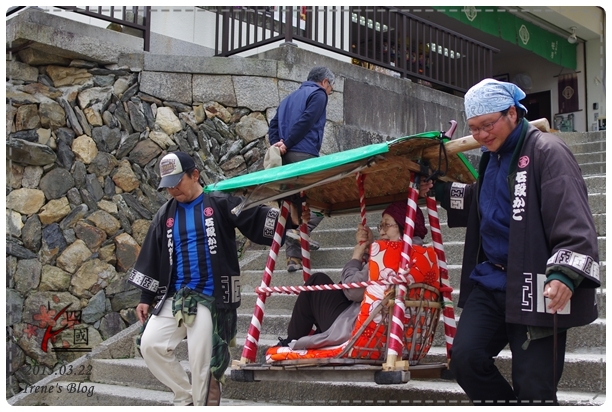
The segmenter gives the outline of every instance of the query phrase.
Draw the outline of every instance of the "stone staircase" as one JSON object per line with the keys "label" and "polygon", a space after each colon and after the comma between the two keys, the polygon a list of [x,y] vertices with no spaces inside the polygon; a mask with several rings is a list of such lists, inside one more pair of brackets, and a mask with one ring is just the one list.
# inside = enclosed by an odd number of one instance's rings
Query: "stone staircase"
{"label": "stone staircase", "polygon": [[[79,381],[69,376],[48,376],[29,389],[10,399],[9,403],[15,405],[171,405],[172,394],[152,376],[134,349],[134,339],[140,325],[133,325],[71,364],[74,370],[80,367],[92,372]],[[600,249],[602,287],[598,291],[599,318],[593,324],[569,330],[565,366],[558,393],[560,404],[565,405],[604,405],[606,389],[606,294],[605,277],[606,271],[605,132],[586,133],[563,133],[562,136],[571,147],[581,165],[588,188],[590,206],[595,219]],[[397,385],[378,385],[372,382],[358,383],[347,381],[309,381],[297,382],[286,379],[279,381],[239,382],[232,381],[228,370],[226,384],[223,389],[222,405],[250,406],[259,405],[461,405],[470,403],[461,389],[453,380],[431,379],[412,379],[408,383]],[[354,229],[360,218],[356,215],[325,218],[313,234],[313,238],[321,243],[321,249],[311,252],[313,271],[323,271],[337,281],[342,267],[351,253],[354,240]],[[239,311],[237,347],[232,349],[233,359],[240,359],[242,349],[256,299],[254,289],[260,284],[268,253],[267,249],[259,246],[251,246],[241,261],[243,302]],[[259,345],[258,363],[267,348],[277,343],[277,336],[286,337],[286,326],[296,296],[275,294],[267,298]],[[464,235],[463,229],[447,229],[445,210],[440,208],[439,212],[454,301],[458,298],[460,266]],[[298,285],[302,283],[302,273],[286,273],[283,248],[278,262],[273,278],[273,285]],[[439,362],[445,360],[444,332],[441,321],[437,329],[434,344],[424,362]],[[496,360],[501,371],[509,378],[511,356],[509,350],[504,350]],[[177,356],[188,371],[186,345],[182,343],[177,350]],[[380,221],[379,212],[367,214],[367,222],[372,228]],[[456,319],[460,319],[461,309],[455,308]],[[431,240],[428,234],[426,242]]]}

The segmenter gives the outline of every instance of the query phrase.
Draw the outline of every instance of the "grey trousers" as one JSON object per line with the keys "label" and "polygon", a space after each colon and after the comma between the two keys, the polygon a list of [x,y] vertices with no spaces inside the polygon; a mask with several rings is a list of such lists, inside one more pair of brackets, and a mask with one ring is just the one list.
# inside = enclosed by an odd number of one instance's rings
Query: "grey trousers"
{"label": "grey trousers", "polygon": [[[286,258],[294,257],[301,259],[302,254],[301,251],[300,241],[287,237],[285,242],[286,248]],[[294,163],[311,158],[316,157],[310,154],[301,152],[295,152],[289,151],[282,157],[283,165]],[[308,235],[318,226],[318,224],[322,221],[323,217],[311,211],[308,226]],[[294,196],[296,197],[291,199],[294,204],[300,209],[299,196]]]}
{"label": "grey trousers", "polygon": [[[302,255],[300,241],[287,237],[286,236],[285,246],[286,258],[295,257],[301,259]],[[307,225],[308,227],[308,233],[309,235],[318,225],[323,219],[323,217],[311,211],[310,215],[310,219]]]}

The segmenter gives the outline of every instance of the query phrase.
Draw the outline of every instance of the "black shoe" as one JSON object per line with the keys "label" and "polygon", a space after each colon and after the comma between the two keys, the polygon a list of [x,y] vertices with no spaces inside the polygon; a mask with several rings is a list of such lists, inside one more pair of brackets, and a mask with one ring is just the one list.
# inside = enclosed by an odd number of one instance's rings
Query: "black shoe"
{"label": "black shoe", "polygon": [[280,337],[278,337],[279,343],[276,345],[274,346],[279,347],[289,347],[289,342],[290,344],[291,340],[287,338],[288,339],[284,339]]}

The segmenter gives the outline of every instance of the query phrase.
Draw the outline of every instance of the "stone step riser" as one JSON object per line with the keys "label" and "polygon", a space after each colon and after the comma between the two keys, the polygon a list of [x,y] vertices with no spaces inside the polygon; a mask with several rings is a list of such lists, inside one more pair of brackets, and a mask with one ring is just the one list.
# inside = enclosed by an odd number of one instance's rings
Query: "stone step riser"
{"label": "stone step riser", "polygon": [[579,165],[582,165],[590,163],[606,163],[606,154],[605,150],[600,152],[578,153],[574,155]]}
{"label": "stone step riser", "polygon": [[598,176],[594,175],[592,176],[585,176],[584,179],[587,186],[588,192],[589,194],[604,193],[606,192],[606,176],[604,175]]}
{"label": "stone step riser", "polygon": [[593,217],[596,230],[597,236],[606,236],[606,214],[594,214]]}
{"label": "stone step riser", "polygon": [[596,162],[590,163],[592,162],[585,161],[584,163],[580,164],[580,168],[584,176],[591,175],[601,175],[606,173],[606,165],[605,161],[601,162]]}
{"label": "stone step riser", "polygon": [[[141,357],[124,364],[119,362],[108,362],[104,360],[92,360],[92,368],[91,381],[123,386],[128,384],[133,387],[144,389],[169,392],[169,388],[156,379],[147,367]],[[179,360],[190,376],[190,373],[187,358],[187,345],[185,340],[177,348],[175,355]]]}
{"label": "stone step riser", "polygon": [[576,155],[581,154],[597,153],[606,151],[606,141],[594,141],[586,143],[578,144],[573,144],[569,145],[570,150]]}
{"label": "stone step riser", "polygon": [[[375,383],[299,382],[289,380],[285,381],[237,382],[230,381],[224,388],[224,395],[236,399],[256,399],[260,402],[271,402],[282,405],[317,406],[419,406],[467,406],[471,404],[459,385],[454,382],[445,381],[432,384],[425,380],[414,380],[402,385],[376,385]],[[558,396],[560,405],[570,406],[583,405],[602,405],[604,401],[595,399],[600,392],[589,394],[577,394],[571,391],[564,395],[563,389],[559,388]]]}
{"label": "stone step riser", "polygon": [[567,143],[570,147],[575,146],[597,142],[605,142],[606,138],[606,131],[595,131],[587,133],[579,132],[567,132],[557,133],[557,137],[558,136]]}

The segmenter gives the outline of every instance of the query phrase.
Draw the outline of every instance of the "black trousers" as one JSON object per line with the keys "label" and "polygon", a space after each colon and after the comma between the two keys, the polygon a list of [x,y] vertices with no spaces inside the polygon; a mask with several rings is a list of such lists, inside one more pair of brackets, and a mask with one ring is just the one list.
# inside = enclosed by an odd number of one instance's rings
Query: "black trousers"
{"label": "black trousers", "polygon": [[[505,292],[492,292],[476,285],[470,294],[460,317],[451,353],[450,368],[459,384],[473,403],[478,405],[511,404],[557,405],[556,388],[563,370],[566,339],[566,331],[557,334],[557,346],[556,375],[554,379],[553,336],[532,340],[526,349],[521,348],[527,339],[527,326],[505,323]],[[503,376],[495,365],[494,358],[508,344],[512,353],[512,386]]]}
{"label": "black trousers", "polygon": [[[309,334],[314,324],[317,328],[317,332],[323,332],[329,329],[338,316],[352,303],[344,294],[342,290],[333,290],[329,291],[324,291],[302,292],[297,297],[288,327],[288,340],[298,339]],[[304,285],[321,285],[334,283],[329,276],[324,273],[319,272],[311,275]]]}

